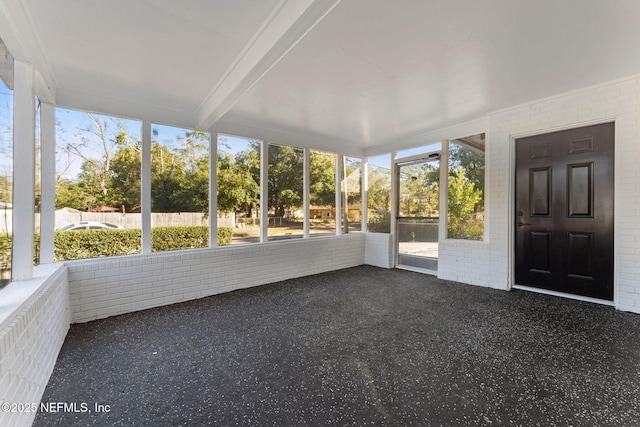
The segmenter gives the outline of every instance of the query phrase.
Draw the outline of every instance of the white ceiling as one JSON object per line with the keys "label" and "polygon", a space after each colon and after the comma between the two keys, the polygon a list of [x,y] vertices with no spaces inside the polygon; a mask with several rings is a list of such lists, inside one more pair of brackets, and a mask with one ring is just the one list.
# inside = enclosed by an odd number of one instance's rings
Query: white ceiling
{"label": "white ceiling", "polygon": [[421,134],[482,117],[492,111],[640,72],[640,3],[636,0],[429,0],[184,0],[0,0],[0,35],[17,59],[34,62],[49,86],[57,104],[146,119],[186,127],[196,127],[324,149],[340,149],[347,153],[379,151]]}

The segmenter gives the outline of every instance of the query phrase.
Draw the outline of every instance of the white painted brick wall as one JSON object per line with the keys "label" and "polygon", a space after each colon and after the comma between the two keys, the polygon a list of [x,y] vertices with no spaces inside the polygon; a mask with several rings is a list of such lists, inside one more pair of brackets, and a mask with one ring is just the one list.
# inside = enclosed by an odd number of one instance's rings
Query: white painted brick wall
{"label": "white painted brick wall", "polygon": [[534,133],[543,133],[565,128],[615,120],[616,169],[615,174],[615,273],[614,296],[617,309],[640,313],[640,265],[637,261],[640,254],[640,225],[637,217],[640,212],[640,122],[640,74],[630,77],[500,111],[490,115],[490,127],[487,131],[486,183],[487,193],[486,206],[487,230],[485,242],[471,242],[447,240],[440,243],[439,277],[467,283],[508,289],[510,285],[510,223],[511,171],[515,166],[512,159],[513,137]]}
{"label": "white painted brick wall", "polygon": [[394,240],[392,235],[384,233],[365,233],[365,264],[385,268],[391,268],[394,266],[393,255],[393,248]]}
{"label": "white painted brick wall", "polygon": [[[59,352],[62,346],[70,325],[70,315],[66,268],[59,265],[56,271],[39,285],[36,291],[9,316],[0,325],[0,402],[21,404],[39,404],[54,367]],[[30,426],[36,415],[32,412],[8,412],[0,411],[0,426]],[[11,284],[20,286],[23,282]]]}
{"label": "white painted brick wall", "polygon": [[365,263],[365,237],[363,233],[323,238],[298,239],[261,244],[221,247],[213,249],[200,249],[184,251],[87,260],[68,262],[70,298],[73,322],[83,322],[149,308],[203,297],[230,291],[323,272],[361,265]]}

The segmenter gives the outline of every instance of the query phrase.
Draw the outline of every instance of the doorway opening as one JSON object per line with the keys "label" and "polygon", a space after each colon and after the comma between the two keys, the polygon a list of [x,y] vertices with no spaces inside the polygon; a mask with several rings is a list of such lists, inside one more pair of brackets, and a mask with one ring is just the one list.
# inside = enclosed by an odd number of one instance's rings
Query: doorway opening
{"label": "doorway opening", "polygon": [[437,274],[438,264],[438,249],[440,216],[439,212],[440,196],[439,176],[440,172],[440,152],[432,152],[420,157],[398,162],[395,169],[397,178],[397,216],[396,221],[397,267]]}

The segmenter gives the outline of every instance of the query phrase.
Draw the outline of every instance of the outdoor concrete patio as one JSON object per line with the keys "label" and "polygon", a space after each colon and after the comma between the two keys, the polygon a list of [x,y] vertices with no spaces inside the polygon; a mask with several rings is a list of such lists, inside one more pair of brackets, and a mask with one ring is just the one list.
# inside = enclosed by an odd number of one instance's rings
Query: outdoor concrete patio
{"label": "outdoor concrete patio", "polygon": [[[640,415],[640,316],[604,306],[519,291],[507,292],[458,284],[411,272],[363,266],[283,282],[72,326],[41,402],[85,403],[91,412],[39,413],[34,426],[112,425],[494,425],[639,425]],[[96,413],[95,404],[108,405],[109,412]]]}

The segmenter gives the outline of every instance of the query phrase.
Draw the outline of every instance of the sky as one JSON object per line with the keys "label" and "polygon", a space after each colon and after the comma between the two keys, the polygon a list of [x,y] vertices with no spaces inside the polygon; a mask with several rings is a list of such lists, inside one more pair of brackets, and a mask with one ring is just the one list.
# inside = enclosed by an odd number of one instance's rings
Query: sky
{"label": "sky", "polygon": [[[65,179],[76,179],[82,164],[82,159],[75,155],[69,155],[64,148],[70,143],[76,145],[82,144],[81,148],[85,154],[91,157],[101,157],[100,141],[98,137],[82,130],[93,126],[86,112],[70,109],[56,108],[55,112],[56,124],[56,167],[57,173],[62,173]],[[11,153],[12,137],[12,93],[0,80],[0,174],[11,175],[12,169]],[[152,124],[152,138],[161,142],[171,148],[177,148],[176,136],[184,136],[188,129],[156,124]],[[142,122],[138,120],[118,118],[100,114],[93,114],[102,121],[107,120],[113,128],[118,122],[127,134],[136,139],[141,140],[142,128]],[[252,139],[229,135],[219,135],[218,139],[221,149],[234,155],[238,152],[249,148]],[[369,158],[369,165],[390,169],[391,164],[391,155],[384,155]]]}
{"label": "sky", "polygon": [[0,175],[7,176],[12,176],[12,156],[11,152],[12,148],[12,122],[13,110],[12,99],[13,99],[11,90],[7,88],[1,78],[0,81]]}

